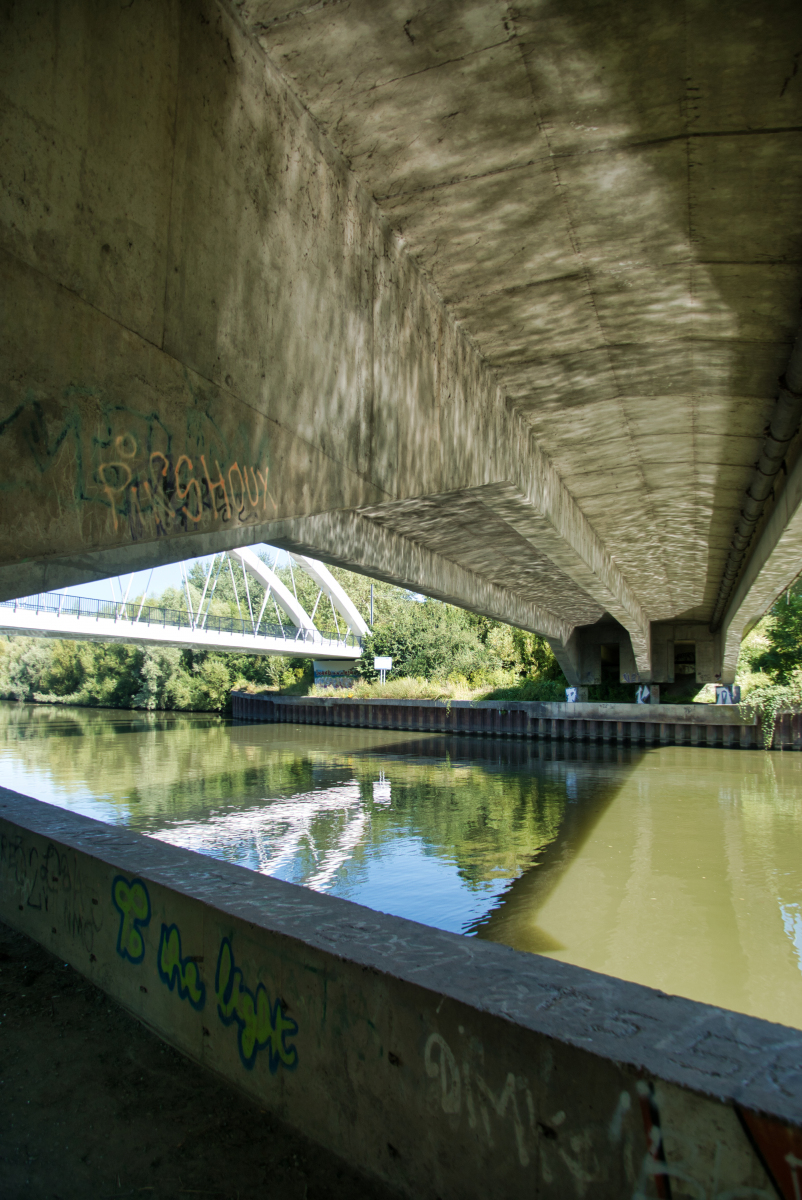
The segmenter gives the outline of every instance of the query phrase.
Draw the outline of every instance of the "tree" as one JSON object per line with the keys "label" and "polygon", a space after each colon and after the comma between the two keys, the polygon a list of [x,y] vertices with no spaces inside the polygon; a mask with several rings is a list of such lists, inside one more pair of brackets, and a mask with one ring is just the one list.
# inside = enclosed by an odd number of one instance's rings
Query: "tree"
{"label": "tree", "polygon": [[[286,688],[311,676],[311,660],[267,655],[226,654],[199,649],[22,638],[10,638],[0,642],[0,695],[20,699],[153,710],[218,710],[225,707],[232,688],[248,684],[258,688]],[[371,586],[373,590],[373,627],[357,669],[368,679],[374,679],[373,655],[391,655],[394,675],[501,688],[515,687],[523,678],[547,683],[562,676],[545,640],[497,621],[336,567],[332,573],[364,616],[369,621]],[[210,582],[216,580],[211,615],[241,618],[248,626],[263,608],[264,588],[249,576],[247,586],[240,566],[217,562]],[[319,629],[344,632],[345,623],[307,573],[289,564],[277,570],[280,579],[314,618]],[[187,588],[169,588],[148,606],[187,611],[187,590],[193,612],[197,612],[207,583],[208,564],[195,563],[190,569]],[[266,624],[290,624],[287,615],[272,608],[268,597]],[[211,591],[211,582],[203,605],[205,611]]]}
{"label": "tree", "polygon": [[755,673],[761,672],[769,676],[777,683],[787,683],[793,672],[802,667],[802,583],[797,583],[778,601],[745,642],[739,664],[741,671],[745,667]]}

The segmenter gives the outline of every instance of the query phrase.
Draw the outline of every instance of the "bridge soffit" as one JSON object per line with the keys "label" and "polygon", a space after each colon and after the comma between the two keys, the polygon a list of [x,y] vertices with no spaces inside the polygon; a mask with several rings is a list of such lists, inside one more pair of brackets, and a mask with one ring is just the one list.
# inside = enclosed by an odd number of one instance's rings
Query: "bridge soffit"
{"label": "bridge soffit", "polygon": [[[408,497],[468,489],[485,489],[484,502],[629,631],[640,670],[648,671],[648,618],[634,590],[474,346],[391,231],[388,223],[256,43],[216,0],[200,0],[216,20],[181,28],[187,54],[177,59],[170,22],[149,32],[148,95],[123,98],[113,70],[102,74],[125,154],[117,159],[111,143],[85,167],[97,184],[98,206],[90,222],[48,189],[50,149],[43,141],[28,148],[39,164],[37,204],[50,206],[55,241],[69,240],[72,255],[40,258],[37,217],[2,242],[3,294],[16,298],[8,314],[9,377],[24,384],[4,395],[0,458],[15,463],[0,553],[9,581],[20,559],[51,564],[51,585],[58,586],[58,564],[134,547],[142,564],[163,555],[164,543],[203,535],[206,552],[230,545],[233,529],[253,543],[272,521],[389,505]],[[155,252],[142,269],[98,270],[76,284],[73,260],[102,263],[119,253],[111,231],[98,249],[96,228],[112,231],[128,211],[132,246],[144,228]],[[80,107],[96,74],[44,52],[33,75],[18,76],[9,60],[7,79],[27,96],[55,94],[49,73],[61,69]],[[111,62],[124,59],[139,16],[135,6],[106,52]],[[175,135],[159,130],[159,105],[169,90],[182,95]],[[11,124],[8,171],[22,174],[24,129]],[[77,136],[64,141],[63,153],[79,177],[87,149]],[[144,171],[156,190],[141,213],[133,181]],[[543,610],[536,620],[559,636],[570,636],[558,612]],[[409,583],[427,591],[423,565],[410,562]],[[473,588],[465,571],[453,599],[466,604]],[[262,183],[242,166],[259,160]],[[76,376],[75,346],[88,347]]]}
{"label": "bridge soffit", "polygon": [[469,569],[411,539],[404,537],[359,513],[336,512],[270,523],[264,534],[272,544],[298,554],[307,554],[398,586],[412,588],[432,597],[461,606],[563,643],[571,637],[573,624],[550,609],[533,602],[520,593],[500,587],[484,575]]}
{"label": "bridge soffit", "polygon": [[[800,422],[802,418],[802,330],[800,326],[765,434],[761,456],[754,468],[737,522],[710,627],[720,635],[722,678],[728,683],[734,678],[741,639],[799,575],[802,562],[802,447],[799,443]],[[793,464],[789,475],[785,457]]]}

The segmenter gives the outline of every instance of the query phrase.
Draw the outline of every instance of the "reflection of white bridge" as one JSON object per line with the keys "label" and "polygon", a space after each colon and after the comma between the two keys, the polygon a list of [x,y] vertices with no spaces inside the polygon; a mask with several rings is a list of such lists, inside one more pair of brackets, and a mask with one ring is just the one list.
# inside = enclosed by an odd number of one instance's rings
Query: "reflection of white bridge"
{"label": "reflection of white bridge", "polygon": [[[244,854],[259,873],[293,879],[295,874],[286,874],[296,864],[302,849],[308,853],[309,868],[304,878],[295,880],[317,891],[325,891],[332,885],[337,872],[351,857],[370,832],[370,814],[364,803],[359,781],[354,780],[329,788],[274,799],[260,807],[224,813],[199,822],[181,822],[148,835],[160,840],[214,857],[243,861]],[[390,783],[383,778],[373,784],[373,804],[386,805],[391,802]]]}
{"label": "reflection of white bridge", "polygon": [[[320,590],[311,617],[271,568],[248,549],[238,549],[214,558],[209,566],[201,599],[194,611],[187,586],[187,611],[114,600],[103,601],[53,593],[0,602],[0,630],[6,633],[78,640],[136,642],[229,652],[356,660],[362,654],[362,638],[370,630],[351,600],[323,564],[301,555],[291,555],[292,560],[314,580]],[[239,595],[234,577],[232,560],[240,564],[248,616],[216,616],[210,611],[218,580],[228,564],[239,608]],[[323,595],[330,602],[335,629],[321,632],[314,624],[314,616]],[[266,590],[258,616],[254,614],[248,582],[249,575]],[[278,622],[264,621],[268,602],[272,601]]]}

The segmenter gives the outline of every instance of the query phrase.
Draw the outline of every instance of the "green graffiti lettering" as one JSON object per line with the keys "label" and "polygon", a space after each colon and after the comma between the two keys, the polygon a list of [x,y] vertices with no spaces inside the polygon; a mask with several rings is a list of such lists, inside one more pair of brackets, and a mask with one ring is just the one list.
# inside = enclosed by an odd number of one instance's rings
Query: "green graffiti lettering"
{"label": "green graffiti lettering", "polygon": [[136,964],[142,962],[145,952],[145,944],[142,929],[149,923],[151,912],[148,890],[143,881],[137,878],[127,880],[121,876],[116,876],[112,886],[112,900],[120,916],[120,923],[116,948],[119,955]]}

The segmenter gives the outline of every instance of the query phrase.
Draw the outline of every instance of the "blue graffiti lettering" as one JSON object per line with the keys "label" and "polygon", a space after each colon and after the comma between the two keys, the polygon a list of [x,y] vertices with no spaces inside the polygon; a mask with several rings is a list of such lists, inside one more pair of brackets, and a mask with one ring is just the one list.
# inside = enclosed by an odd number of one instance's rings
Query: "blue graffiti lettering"
{"label": "blue graffiti lettering", "polygon": [[205,1006],[206,993],[205,985],[201,982],[196,960],[182,956],[181,937],[178,927],[174,924],[167,926],[162,923],[157,965],[160,979],[172,991],[177,988],[179,998],[186,1000],[199,1012]]}

